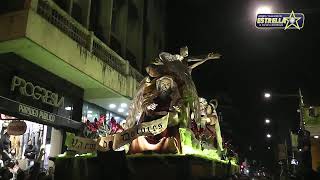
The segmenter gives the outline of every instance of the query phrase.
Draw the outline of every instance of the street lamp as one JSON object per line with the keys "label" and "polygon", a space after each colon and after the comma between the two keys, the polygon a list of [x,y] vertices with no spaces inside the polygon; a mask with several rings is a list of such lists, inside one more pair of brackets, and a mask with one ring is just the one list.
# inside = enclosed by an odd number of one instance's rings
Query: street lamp
{"label": "street lamp", "polygon": [[272,96],[280,98],[287,98],[291,97],[298,98],[299,100],[299,106],[300,122],[300,128],[304,130],[304,125],[302,113],[302,107],[304,106],[302,93],[301,92],[300,88],[299,87],[298,94],[274,94],[276,93],[271,94],[270,92],[265,92],[264,94],[264,98],[266,99],[270,99],[271,97]]}
{"label": "street lamp", "polygon": [[266,136],[267,138],[271,138],[271,134],[268,133]]}
{"label": "street lamp", "polygon": [[270,123],[270,119],[265,119],[265,123],[268,124]]}
{"label": "street lamp", "polygon": [[269,14],[273,11],[272,10],[270,6],[260,6],[262,7],[258,7],[256,11],[256,15],[261,14]]}
{"label": "street lamp", "polygon": [[[300,88],[299,89],[297,94],[281,94],[266,92],[264,94],[264,98],[267,100],[271,98],[271,96],[279,98],[287,98],[291,97],[296,98],[299,100],[299,111],[298,111],[300,116],[299,127],[300,127],[299,130],[301,132],[303,132],[303,138],[305,135],[304,121],[303,116],[303,106],[304,108],[303,97]],[[303,150],[300,148],[296,150],[294,147],[292,150],[292,157],[295,157],[296,151],[302,152]],[[271,135],[269,134],[267,134],[267,138],[271,138]],[[295,168],[293,165],[293,172],[295,172]],[[287,158],[287,165],[288,163],[288,156]],[[304,162],[301,163],[304,164]]]}
{"label": "street lamp", "polygon": [[265,94],[264,92],[264,97],[267,99],[271,98],[271,94],[266,92]]}

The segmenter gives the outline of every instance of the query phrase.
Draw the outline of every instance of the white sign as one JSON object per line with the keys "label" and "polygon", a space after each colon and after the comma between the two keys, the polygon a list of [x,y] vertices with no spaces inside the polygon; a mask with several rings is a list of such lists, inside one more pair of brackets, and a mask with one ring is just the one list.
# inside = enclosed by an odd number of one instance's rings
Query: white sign
{"label": "white sign", "polygon": [[164,131],[167,127],[169,114],[160,119],[149,122],[145,122],[135,126],[129,129],[125,130],[120,133],[115,134],[112,138],[108,136],[106,138],[102,137],[99,141],[99,145],[103,145],[103,148],[105,148],[109,150],[107,141],[113,141],[113,149],[117,149],[129,143],[135,139],[140,136],[150,136],[159,134]]}
{"label": "white sign", "polygon": [[78,137],[71,133],[67,133],[67,137],[65,143],[69,150],[74,150],[80,152],[92,152],[96,150],[102,151],[106,151],[110,150],[108,145],[111,144],[113,149],[117,149],[129,143],[133,140],[140,136],[148,136],[160,134],[162,132],[167,128],[169,114],[160,119],[149,122],[142,123],[124,131],[120,133],[104,137],[100,137],[100,138],[96,140],[87,138]]}
{"label": "white sign", "polygon": [[39,109],[29,106],[23,104],[19,104],[19,108],[18,109],[19,113],[20,113],[27,116],[32,117],[38,118],[49,122],[54,122],[55,120],[55,115]]}
{"label": "white sign", "polygon": [[94,139],[84,138],[76,136],[75,135],[71,133],[67,133],[67,136],[65,144],[68,148],[68,150],[73,150],[79,152],[86,153],[91,152],[95,152],[96,150],[96,141]]}

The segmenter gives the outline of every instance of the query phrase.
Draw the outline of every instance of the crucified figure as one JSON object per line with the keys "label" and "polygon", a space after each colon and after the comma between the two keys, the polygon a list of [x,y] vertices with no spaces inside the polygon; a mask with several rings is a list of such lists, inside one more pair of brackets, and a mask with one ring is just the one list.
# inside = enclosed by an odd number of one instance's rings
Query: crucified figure
{"label": "crucified figure", "polygon": [[202,64],[208,60],[219,59],[220,59],[221,55],[222,54],[216,53],[212,53],[214,52],[209,53],[205,58],[198,58],[188,57],[188,48],[187,46],[180,48],[180,55],[178,55],[180,61],[181,58],[181,62],[183,60],[188,64],[190,62],[197,62],[188,66],[189,72],[191,75],[192,70],[196,67]]}
{"label": "crucified figure", "polygon": [[[180,48],[180,54],[177,54],[173,55],[169,53],[165,52],[160,53],[159,57],[163,62],[171,64],[169,62],[179,61],[186,65],[189,73],[191,75],[192,70],[196,67],[202,64],[208,60],[219,59],[220,59],[221,55],[218,53],[214,53],[212,52],[208,54],[205,58],[200,58],[188,57],[188,50],[187,46]],[[196,62],[190,65],[189,64],[190,62]],[[163,64],[162,62],[158,62],[156,63]]]}

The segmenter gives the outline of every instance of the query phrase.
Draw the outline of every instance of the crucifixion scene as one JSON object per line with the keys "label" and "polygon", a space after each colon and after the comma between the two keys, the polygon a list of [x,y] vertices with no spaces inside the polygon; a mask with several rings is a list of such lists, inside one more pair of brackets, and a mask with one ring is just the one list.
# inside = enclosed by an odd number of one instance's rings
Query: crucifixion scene
{"label": "crucifixion scene", "polygon": [[320,4],[317,0],[302,1],[294,0],[250,0],[244,1],[176,0],[1,0],[0,12],[0,180],[197,180],[320,180],[320,97],[318,48],[320,40],[319,30]]}

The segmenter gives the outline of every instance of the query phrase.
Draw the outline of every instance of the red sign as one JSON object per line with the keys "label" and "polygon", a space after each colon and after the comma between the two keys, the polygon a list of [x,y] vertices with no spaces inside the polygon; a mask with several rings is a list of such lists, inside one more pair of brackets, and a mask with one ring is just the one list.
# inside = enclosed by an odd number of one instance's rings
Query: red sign
{"label": "red sign", "polygon": [[11,135],[21,135],[25,133],[27,128],[27,126],[25,122],[23,121],[11,121],[8,126],[7,131],[8,134]]}

